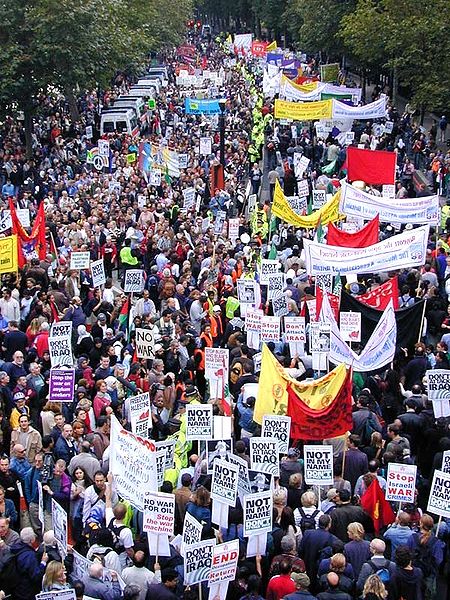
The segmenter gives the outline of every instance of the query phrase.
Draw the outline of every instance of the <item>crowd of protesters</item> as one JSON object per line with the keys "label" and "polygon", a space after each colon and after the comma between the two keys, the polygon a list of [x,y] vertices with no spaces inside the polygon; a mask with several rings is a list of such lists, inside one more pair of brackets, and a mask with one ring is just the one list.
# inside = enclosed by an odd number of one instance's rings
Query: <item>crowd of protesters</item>
{"label": "crowd of protesters", "polygon": [[[263,177],[260,149],[250,137],[262,72],[254,60],[236,59],[213,41],[194,36],[191,40],[210,70],[222,71],[226,96],[225,189],[210,193],[210,173],[218,163],[220,135],[206,118],[183,114],[184,99],[175,83],[176,62],[172,53],[165,56],[170,78],[147,122],[146,138],[190,156],[179,178],[163,178],[160,187],[151,186],[137,164],[127,162],[127,155],[137,151],[140,140],[124,134],[110,134],[113,169],[99,173],[86,164],[86,125],[97,126],[99,104],[108,104],[125,84],[121,81],[101,97],[93,91],[79,99],[80,121],[72,121],[64,97],[42,97],[33,132],[33,157],[26,158],[22,122],[9,119],[3,123],[0,142],[1,188],[4,208],[9,197],[35,215],[39,203],[45,202],[48,255],[45,261],[33,257],[19,273],[2,276],[0,396],[0,587],[19,600],[31,600],[37,592],[75,588],[76,598],[163,600],[198,597],[199,590],[183,587],[183,560],[178,547],[171,546],[171,557],[151,557],[139,512],[117,498],[109,468],[110,415],[114,414],[129,429],[128,397],[149,391],[151,399],[152,440],[179,435],[187,403],[211,401],[205,373],[205,346],[230,349],[230,391],[234,407],[233,424],[234,452],[249,463],[249,437],[260,432],[252,417],[254,399],[241,400],[242,385],[258,381],[252,350],[247,345],[236,292],[236,279],[255,277],[258,259],[268,253],[267,233],[245,217],[240,191],[249,177],[254,193],[259,193]],[[228,530],[214,526],[211,511],[211,480],[203,457],[190,450],[165,479],[160,491],[176,494],[176,534],[181,534],[186,511],[203,523],[203,538],[240,539],[240,556],[236,578],[229,586],[227,599],[363,600],[430,600],[437,597],[447,559],[447,528],[445,518],[435,536],[436,521],[425,511],[431,479],[450,443],[449,419],[435,418],[422,381],[427,368],[450,368],[447,282],[450,277],[447,237],[442,235],[437,248],[431,243],[425,267],[398,274],[405,306],[424,296],[428,300],[426,336],[410,352],[410,360],[380,373],[355,377],[353,427],[346,442],[335,442],[334,486],[318,490],[304,484],[302,442],[294,444],[280,460],[280,477],[273,482],[274,507],[273,525],[264,555],[247,559],[240,501],[230,512]],[[409,111],[401,116],[390,107],[393,133],[379,137],[378,147],[398,152],[398,198],[414,195],[413,172],[420,168],[428,173],[430,186],[448,195],[447,158],[436,144],[437,133],[447,126],[441,120],[430,132],[422,131]],[[312,158],[312,177],[323,177],[330,191],[339,186],[336,176],[345,159],[345,149],[332,139],[311,141],[309,127],[292,139],[291,128],[278,127],[270,118],[271,104],[256,108],[264,117],[270,184],[280,179],[288,196],[296,190],[291,157],[297,150]],[[372,518],[359,506],[362,495],[375,477],[384,490],[389,462],[418,465],[417,492],[414,502],[401,505],[394,524],[376,535]],[[48,339],[52,322],[72,321],[76,384],[74,403],[59,404],[48,400],[50,363]],[[301,233],[281,224],[273,236],[285,274],[291,315],[298,315],[303,298],[315,290],[301,257]],[[70,253],[89,250],[92,261],[103,257],[107,279],[102,289],[93,287],[90,270],[70,271]],[[68,512],[70,528],[68,556],[62,557],[52,530],[52,498]],[[218,210],[240,217],[239,235],[249,234],[250,242],[234,241],[213,233]],[[135,328],[150,327],[157,333],[154,360],[136,360]],[[292,368],[303,362],[301,379],[315,376],[308,358],[289,356],[288,344],[268,345],[283,365]],[[145,291],[131,298],[123,292],[123,271],[132,267],[146,269]],[[201,200],[199,213],[183,210],[182,189],[193,186]],[[82,579],[73,578],[73,548],[93,561]],[[355,126],[356,141],[371,146],[373,122]],[[201,134],[213,135],[212,156],[199,156],[196,151]],[[321,168],[337,158],[336,174],[321,176]],[[44,491],[44,524],[40,518],[38,481]],[[213,404],[216,414],[221,414],[221,402]],[[381,235],[390,235],[394,229],[388,225]],[[260,210],[267,214],[270,205],[261,203]],[[105,580],[104,568],[113,574]]]}

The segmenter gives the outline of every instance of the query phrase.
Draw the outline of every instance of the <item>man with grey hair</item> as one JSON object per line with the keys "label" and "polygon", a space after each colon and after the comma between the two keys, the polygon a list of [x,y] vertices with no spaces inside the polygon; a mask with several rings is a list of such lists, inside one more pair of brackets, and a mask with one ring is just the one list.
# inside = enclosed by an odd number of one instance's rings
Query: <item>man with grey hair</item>
{"label": "man with grey hair", "polygon": [[11,553],[15,557],[17,572],[19,576],[16,588],[12,596],[17,600],[30,600],[34,599],[35,595],[41,591],[42,580],[48,560],[48,555],[44,552],[40,561],[37,553],[33,547],[36,541],[36,535],[31,527],[24,527],[20,533],[20,540],[11,546]]}
{"label": "man with grey hair", "polygon": [[89,477],[91,481],[93,481],[95,473],[101,469],[100,462],[91,450],[91,445],[90,441],[86,440],[81,443],[80,450],[80,454],[78,454],[71,459],[68,468],[68,473],[72,476],[75,470],[80,467],[84,470]]}
{"label": "man with grey hair", "polygon": [[95,561],[89,568],[87,573],[83,579],[83,581],[85,588],[84,592],[86,596],[90,596],[99,600],[116,600],[120,599],[122,594],[116,571],[111,571],[111,583],[103,580],[103,565]]}
{"label": "man with grey hair", "polygon": [[298,572],[305,572],[305,565],[303,560],[297,556],[296,541],[294,537],[290,535],[285,535],[281,540],[281,547],[282,553],[274,557],[271,564],[269,575],[272,577],[280,574],[280,563],[284,560],[288,560],[291,566],[291,569]]}
{"label": "man with grey hair", "polygon": [[385,558],[384,553],[386,549],[386,545],[384,541],[378,538],[374,538],[370,543],[370,551],[372,555],[371,559],[363,564],[357,581],[357,589],[360,594],[368,577],[373,574],[381,574],[385,572],[387,581],[392,575],[395,568],[395,563]]}

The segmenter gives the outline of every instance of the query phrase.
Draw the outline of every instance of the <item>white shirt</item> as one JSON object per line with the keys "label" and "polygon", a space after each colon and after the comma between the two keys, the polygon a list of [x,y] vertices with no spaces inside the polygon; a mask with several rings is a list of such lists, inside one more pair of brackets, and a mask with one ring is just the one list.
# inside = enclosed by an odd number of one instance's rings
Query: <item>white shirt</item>
{"label": "white shirt", "polygon": [[159,570],[154,573],[145,567],[137,567],[133,565],[133,566],[125,568],[122,572],[122,578],[126,584],[137,584],[140,588],[139,600],[145,600],[148,587],[151,585],[156,584],[161,582],[161,574]]}

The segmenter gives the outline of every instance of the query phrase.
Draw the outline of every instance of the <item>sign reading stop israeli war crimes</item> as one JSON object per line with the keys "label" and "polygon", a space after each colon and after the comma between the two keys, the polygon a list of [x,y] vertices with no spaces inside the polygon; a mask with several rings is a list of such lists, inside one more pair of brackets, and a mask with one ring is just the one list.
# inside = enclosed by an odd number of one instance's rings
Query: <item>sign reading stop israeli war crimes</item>
{"label": "sign reading stop israeli war crimes", "polygon": [[289,442],[291,421],[291,417],[287,416],[269,415],[264,415],[262,424],[261,437],[266,438],[273,438],[279,441],[279,454],[287,454],[289,446]]}
{"label": "sign reading stop israeli war crimes", "polygon": [[155,357],[154,350],[155,341],[154,336],[154,330],[152,329],[136,328],[135,331],[136,335],[135,340],[136,348],[136,352],[137,358],[152,359]]}
{"label": "sign reading stop israeli war crimes", "polygon": [[427,511],[446,518],[450,518],[450,474],[439,470],[435,470],[433,478],[428,502]]}
{"label": "sign reading stop israeli war crimes", "polygon": [[199,404],[188,404],[186,407],[186,437],[187,441],[202,440],[209,440],[213,438],[213,407],[210,403],[205,405]]}
{"label": "sign reading stop israeli war crimes", "polygon": [[170,494],[159,492],[147,492],[144,498],[144,506],[143,531],[151,532],[156,534],[173,535],[175,519],[175,498],[174,494]]}
{"label": "sign reading stop israeli war crimes", "polygon": [[124,288],[125,293],[138,292],[142,292],[144,288],[145,280],[144,275],[144,271],[140,269],[128,269],[125,271]]}
{"label": "sign reading stop israeli war crimes", "polygon": [[333,470],[333,447],[330,445],[304,445],[305,481],[308,485],[334,485]]}
{"label": "sign reading stop israeli war crimes", "polygon": [[278,440],[260,437],[252,437],[250,440],[250,457],[252,470],[270,474],[276,477],[279,477],[279,459]]}
{"label": "sign reading stop israeli war crimes", "polygon": [[388,467],[386,492],[385,494],[386,500],[390,501],[406,503],[414,503],[414,496],[416,480],[417,466],[415,465],[406,465],[398,463],[389,463]]}
{"label": "sign reading stop israeli war crimes", "polygon": [[239,467],[224,460],[218,459],[214,461],[211,488],[211,497],[212,499],[227,505],[234,507],[236,503],[239,473]]}
{"label": "sign reading stop israeli war crimes", "polygon": [[244,537],[270,532],[272,528],[273,494],[272,490],[253,494],[245,494],[243,501],[243,524],[244,528],[243,533]]}
{"label": "sign reading stop israeli war crimes", "polygon": [[215,539],[211,539],[195,543],[185,548],[184,559],[184,585],[191,585],[203,582],[204,581],[208,581],[210,573],[214,548],[216,544]]}

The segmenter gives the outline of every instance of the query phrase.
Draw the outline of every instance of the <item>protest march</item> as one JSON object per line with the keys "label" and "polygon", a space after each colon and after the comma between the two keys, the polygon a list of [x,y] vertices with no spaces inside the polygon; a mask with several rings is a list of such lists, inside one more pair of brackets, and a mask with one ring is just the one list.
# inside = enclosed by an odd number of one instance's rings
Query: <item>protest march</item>
{"label": "protest march", "polygon": [[231,32],[212,29],[207,19],[188,23],[177,47],[167,45],[148,56],[142,77],[119,70],[108,85],[66,96],[60,87],[42,89],[32,117],[31,155],[27,154],[26,118],[9,116],[0,125],[0,343],[0,598],[50,600],[432,600],[449,597],[450,529],[450,187],[444,122],[428,130],[410,105],[400,110],[388,85],[374,87],[370,97],[340,63],[327,63],[321,55],[279,46],[273,35],[264,41],[237,26]]}

